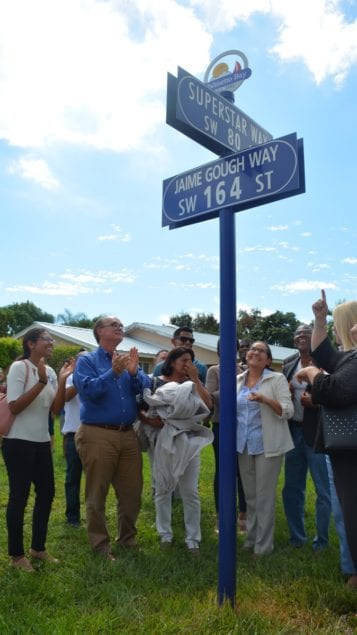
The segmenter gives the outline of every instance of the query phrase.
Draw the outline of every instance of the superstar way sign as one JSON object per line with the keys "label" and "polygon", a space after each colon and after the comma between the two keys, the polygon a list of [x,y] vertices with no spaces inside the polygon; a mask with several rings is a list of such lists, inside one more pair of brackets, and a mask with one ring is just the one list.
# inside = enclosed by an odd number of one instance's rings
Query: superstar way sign
{"label": "superstar way sign", "polygon": [[168,124],[217,154],[222,156],[248,148],[272,140],[272,135],[245,113],[211,88],[209,84],[205,84],[179,67],[177,79],[168,73],[166,120]]}
{"label": "superstar way sign", "polygon": [[162,226],[168,225],[172,228],[217,217],[221,209],[230,208],[233,212],[239,211],[301,193],[305,190],[302,140],[297,139],[296,132],[289,135],[203,165],[165,180],[163,184],[163,197]]}

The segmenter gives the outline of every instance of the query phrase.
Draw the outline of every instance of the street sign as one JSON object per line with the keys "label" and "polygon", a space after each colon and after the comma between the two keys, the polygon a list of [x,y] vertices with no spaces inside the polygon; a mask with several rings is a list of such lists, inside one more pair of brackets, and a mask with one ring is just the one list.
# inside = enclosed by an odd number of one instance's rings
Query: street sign
{"label": "street sign", "polygon": [[217,217],[222,209],[229,208],[235,212],[304,192],[305,188],[303,152],[302,140],[298,140],[296,132],[238,153],[216,160],[170,178],[163,181],[163,197],[162,226],[169,226],[173,228]]}
{"label": "street sign", "polygon": [[217,154],[223,156],[233,152],[238,152],[248,148],[272,140],[272,135],[236,106],[183,69],[178,67],[178,79],[168,73],[167,96],[167,111],[166,120],[168,124]]}
{"label": "street sign", "polygon": [[[236,600],[236,506],[236,457],[235,446],[236,424],[236,385],[234,380],[236,367],[236,311],[235,212],[237,212],[305,192],[305,182],[303,141],[295,133],[273,140],[272,135],[235,106],[233,93],[250,74],[247,57],[241,51],[230,50],[216,57],[207,68],[204,84],[179,67],[178,78],[168,74],[166,120],[168,124],[223,158],[177,175],[163,181],[162,225],[173,229],[219,216],[220,242],[220,353],[221,374],[229,379],[221,385],[220,403],[222,420],[225,424],[221,431],[219,453],[221,469],[219,475],[219,569],[218,600],[221,605],[228,599],[234,607]],[[228,58],[232,55],[243,60],[243,73],[239,71],[240,63],[236,60],[233,73],[229,73]],[[223,89],[232,102],[218,93]],[[212,69],[213,80],[207,84]]]}
{"label": "street sign", "polygon": [[232,73],[228,73],[216,79],[210,80],[207,84],[210,88],[216,92],[220,92],[223,90],[233,90],[237,85],[251,76],[251,68],[246,68],[239,71]]}

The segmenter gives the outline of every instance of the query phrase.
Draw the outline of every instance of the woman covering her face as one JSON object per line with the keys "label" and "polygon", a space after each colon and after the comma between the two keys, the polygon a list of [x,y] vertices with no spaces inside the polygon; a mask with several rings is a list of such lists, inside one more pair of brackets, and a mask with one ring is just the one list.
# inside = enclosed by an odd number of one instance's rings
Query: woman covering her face
{"label": "woman covering her face", "polygon": [[212,404],[210,395],[200,381],[197,368],[193,363],[194,355],[192,350],[182,347],[176,347],[170,351],[163,365],[160,378],[153,378],[152,389],[144,389],[144,398],[149,407],[149,411],[141,410],[139,416],[146,426],[153,450],[153,475],[155,491],[156,525],[162,547],[170,547],[173,541],[172,522],[172,494],[178,484],[183,504],[184,518],[186,534],[185,541],[187,548],[192,555],[198,555],[201,540],[200,519],[200,501],[198,489],[200,462],[200,450],[213,440],[212,431],[199,424],[209,413]]}

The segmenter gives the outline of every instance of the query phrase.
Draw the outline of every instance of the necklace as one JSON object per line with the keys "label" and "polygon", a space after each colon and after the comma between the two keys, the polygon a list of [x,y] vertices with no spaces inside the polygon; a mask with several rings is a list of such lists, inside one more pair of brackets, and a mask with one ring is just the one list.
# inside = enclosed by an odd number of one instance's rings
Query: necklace
{"label": "necklace", "polygon": [[248,373],[247,377],[246,375],[245,385],[249,388],[251,388],[255,386],[260,380],[262,375],[256,378],[253,377]]}

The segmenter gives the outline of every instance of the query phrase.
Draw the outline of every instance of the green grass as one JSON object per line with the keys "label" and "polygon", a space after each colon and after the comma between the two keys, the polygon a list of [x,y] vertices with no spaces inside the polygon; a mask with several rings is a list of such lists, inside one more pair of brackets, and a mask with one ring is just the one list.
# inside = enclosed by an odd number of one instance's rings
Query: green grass
{"label": "green grass", "polygon": [[[190,558],[185,549],[181,501],[174,503],[174,526],[175,542],[172,550],[161,552],[154,525],[154,507],[151,494],[148,460],[144,454],[145,482],[142,509],[138,524],[139,551],[116,550],[116,563],[109,563],[93,555],[89,548],[84,526],[78,530],[66,527],[64,520],[64,482],[65,464],[61,448],[61,439],[57,431],[54,457],[56,474],[56,496],[49,526],[48,549],[62,561],[58,566],[39,565],[36,575],[9,569],[6,543],[5,510],[7,499],[7,480],[2,458],[0,464],[0,635],[51,635],[74,634],[102,635],[111,634],[198,634],[250,635],[271,633],[289,635],[301,633],[348,634],[357,633],[357,593],[347,589],[339,572],[338,542],[332,525],[330,548],[325,552],[314,555],[310,545],[298,550],[288,547],[288,534],[281,504],[281,482],[277,502],[276,548],[271,556],[256,562],[241,549],[243,538],[238,536],[237,577],[237,606],[235,611],[228,605],[221,607],[217,605],[217,537],[214,533],[214,511],[212,487],[213,453],[210,446],[203,451],[200,485],[202,504],[202,543],[200,559]],[[311,540],[314,530],[313,492],[309,481],[306,523]],[[114,538],[115,532],[115,502],[112,492],[107,501],[108,522]],[[32,498],[25,519],[26,544],[28,548],[32,506]]]}

